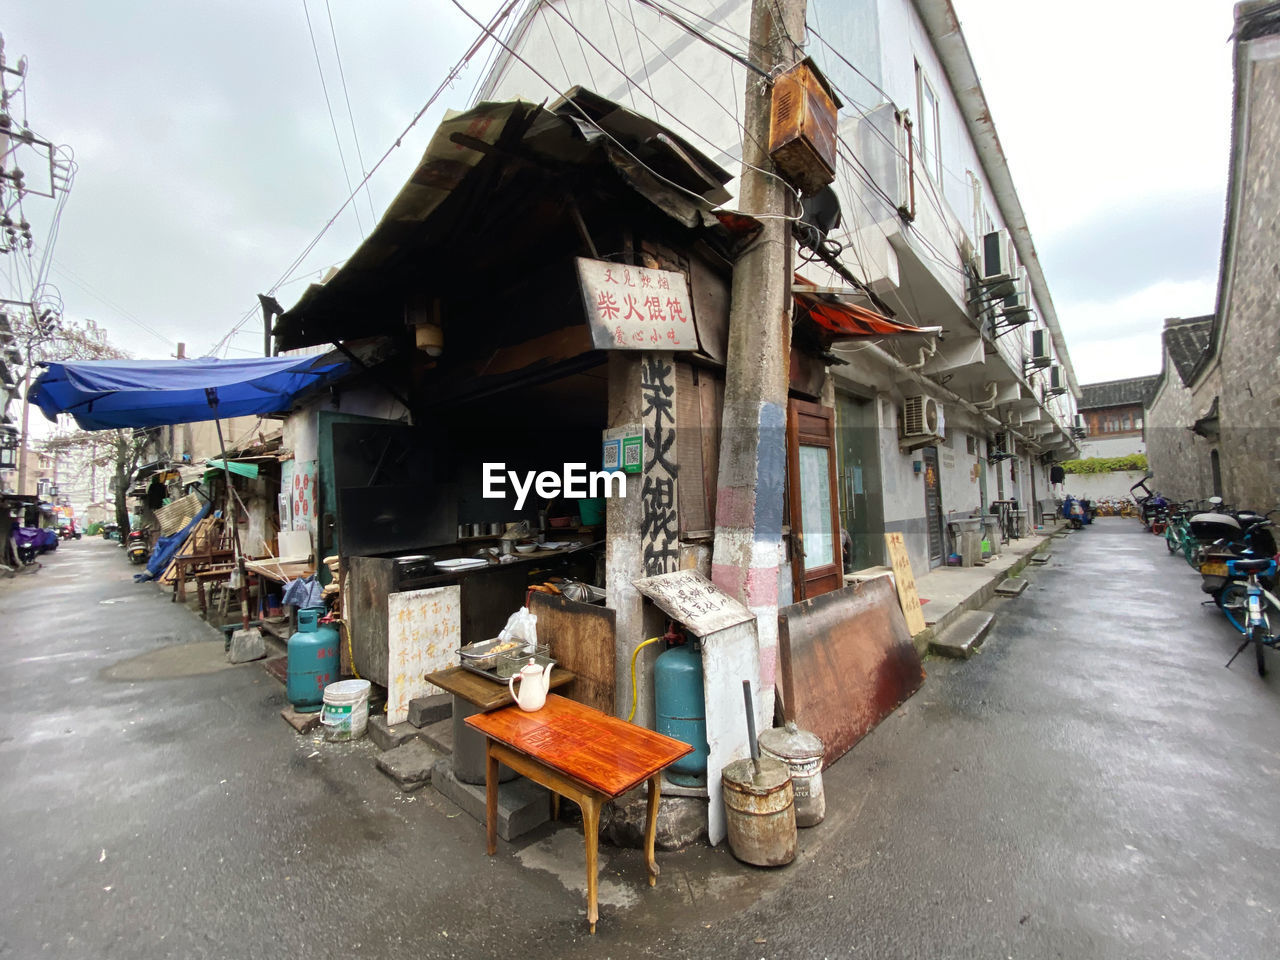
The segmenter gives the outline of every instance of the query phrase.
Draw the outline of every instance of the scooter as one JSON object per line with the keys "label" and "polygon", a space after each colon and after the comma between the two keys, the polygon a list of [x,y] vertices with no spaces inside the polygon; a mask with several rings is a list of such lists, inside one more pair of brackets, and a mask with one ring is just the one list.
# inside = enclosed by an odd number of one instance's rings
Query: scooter
{"label": "scooter", "polygon": [[146,562],[150,554],[150,540],[149,533],[144,529],[131,530],[127,537],[126,544],[126,551],[132,563],[141,564]]}
{"label": "scooter", "polygon": [[1093,517],[1092,505],[1089,501],[1076,498],[1068,494],[1064,499],[1060,509],[1062,517],[1067,520],[1073,529],[1081,529],[1084,525],[1092,523]]}

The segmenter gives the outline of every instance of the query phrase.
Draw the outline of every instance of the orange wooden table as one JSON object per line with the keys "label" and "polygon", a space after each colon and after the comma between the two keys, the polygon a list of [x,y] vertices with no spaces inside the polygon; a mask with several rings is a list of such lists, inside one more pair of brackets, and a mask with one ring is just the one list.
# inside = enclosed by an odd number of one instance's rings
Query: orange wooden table
{"label": "orange wooden table", "polygon": [[654,853],[661,770],[693,750],[690,745],[616,718],[561,696],[548,694],[544,708],[528,713],[515,706],[468,717],[465,722],[486,736],[486,802],[488,855],[496,853],[498,766],[500,762],[554,792],[579,804],[582,812],[586,852],[588,920],[593,934],[598,918],[597,895],[597,859],[599,818],[601,805],[648,780],[649,790],[644,852],[651,886],[655,884],[659,872]]}

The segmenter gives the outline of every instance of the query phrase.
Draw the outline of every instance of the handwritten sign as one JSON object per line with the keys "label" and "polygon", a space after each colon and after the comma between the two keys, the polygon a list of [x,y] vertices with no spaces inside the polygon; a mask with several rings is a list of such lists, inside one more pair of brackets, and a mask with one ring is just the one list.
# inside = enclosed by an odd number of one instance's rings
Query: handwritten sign
{"label": "handwritten sign", "polygon": [[666,614],[683,625],[696,636],[703,637],[755,618],[751,611],[736,599],[727,594],[705,577],[693,570],[680,570],[632,581],[639,592],[650,599]]}
{"label": "handwritten sign", "polygon": [[684,274],[583,258],[575,258],[587,316],[595,348],[606,350],[651,350],[690,351],[699,348],[691,302]]}
{"label": "handwritten sign", "polygon": [[641,375],[643,434],[642,536],[644,571],[650,577],[677,570],[679,566],[678,523],[678,467],[675,440],[676,381],[671,354],[655,352],[647,355],[642,363]]}
{"label": "handwritten sign", "polygon": [[402,723],[407,719],[409,700],[431,692],[423,674],[444,669],[455,662],[457,649],[461,644],[460,617],[460,586],[450,586],[395,593],[388,595],[388,663],[387,724]]}
{"label": "handwritten sign", "polygon": [[913,637],[923,630],[926,626],[903,536],[901,532],[885,533],[886,546],[889,554],[899,601],[908,628]]}

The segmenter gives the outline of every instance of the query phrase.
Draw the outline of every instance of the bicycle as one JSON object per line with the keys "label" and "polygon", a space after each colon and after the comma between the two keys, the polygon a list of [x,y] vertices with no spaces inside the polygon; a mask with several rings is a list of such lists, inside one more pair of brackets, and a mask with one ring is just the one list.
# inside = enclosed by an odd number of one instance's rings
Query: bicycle
{"label": "bicycle", "polygon": [[1267,646],[1275,648],[1280,640],[1271,630],[1268,614],[1263,607],[1264,596],[1273,607],[1280,611],[1280,600],[1258,582],[1258,576],[1273,576],[1277,570],[1275,557],[1227,560],[1227,573],[1232,577],[1245,576],[1245,581],[1234,580],[1225,585],[1215,599],[1229,621],[1245,638],[1226,665],[1227,669],[1247,646],[1253,644],[1258,674],[1263,677],[1266,673],[1264,650]]}

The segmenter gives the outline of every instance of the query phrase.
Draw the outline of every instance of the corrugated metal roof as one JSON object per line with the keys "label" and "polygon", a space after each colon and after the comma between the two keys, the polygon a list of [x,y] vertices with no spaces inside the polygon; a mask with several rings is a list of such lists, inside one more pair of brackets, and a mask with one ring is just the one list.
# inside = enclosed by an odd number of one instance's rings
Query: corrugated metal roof
{"label": "corrugated metal roof", "polygon": [[[725,246],[746,242],[759,229],[758,220],[722,217],[713,208],[730,197],[723,187],[731,175],[680,137],[655,122],[578,86],[547,108],[526,101],[484,102],[465,112],[447,116],[432,138],[419,164],[368,237],[327,283],[310,285],[296,304],[277,319],[273,332],[281,350],[360,335],[382,335],[404,326],[404,320],[373,309],[372,298],[393,296],[400,287],[434,285],[443,291],[455,287],[478,252],[491,250],[512,238],[495,214],[519,199],[528,209],[507,211],[534,223],[547,216],[548,203],[564,207],[575,187],[590,187],[589,169],[612,171],[612,184],[633,190],[683,226]],[[534,206],[533,192],[545,194],[546,205]]]}

